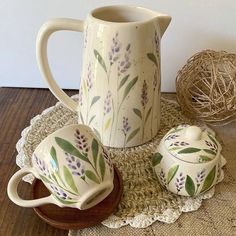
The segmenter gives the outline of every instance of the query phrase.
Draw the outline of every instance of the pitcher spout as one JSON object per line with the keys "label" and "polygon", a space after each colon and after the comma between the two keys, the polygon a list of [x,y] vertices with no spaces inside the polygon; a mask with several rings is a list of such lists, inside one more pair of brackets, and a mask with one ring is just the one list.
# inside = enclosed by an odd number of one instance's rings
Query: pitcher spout
{"label": "pitcher spout", "polygon": [[159,13],[156,18],[160,29],[161,37],[163,36],[171,21],[171,17],[169,15],[161,14]]}

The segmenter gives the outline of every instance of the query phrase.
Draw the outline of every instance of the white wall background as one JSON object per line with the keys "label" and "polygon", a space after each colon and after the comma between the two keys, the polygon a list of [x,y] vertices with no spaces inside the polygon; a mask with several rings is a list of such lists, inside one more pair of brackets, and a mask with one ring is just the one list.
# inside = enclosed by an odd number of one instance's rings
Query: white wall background
{"label": "white wall background", "polygon": [[[42,0],[38,1],[26,0],[0,0],[0,86],[29,87],[47,87],[38,70],[35,53],[35,43],[37,32],[40,27],[46,20],[56,17],[66,17],[84,19],[87,13],[93,8],[104,5],[119,4],[130,4],[139,5],[166,13],[172,16],[172,22],[162,40],[162,91],[175,91],[175,79],[177,71],[183,66],[188,58],[195,53],[204,49],[226,50],[236,53],[236,0],[230,0],[144,0],[76,0]],[[52,36],[49,45],[49,59],[54,76],[60,85],[65,88],[79,88],[80,73],[81,67],[82,34],[73,32],[61,32]]]}

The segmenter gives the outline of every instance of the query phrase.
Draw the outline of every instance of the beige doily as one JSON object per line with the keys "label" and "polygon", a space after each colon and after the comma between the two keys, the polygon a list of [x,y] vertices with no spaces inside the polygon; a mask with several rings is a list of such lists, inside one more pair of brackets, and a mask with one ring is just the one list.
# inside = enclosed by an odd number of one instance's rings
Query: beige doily
{"label": "beige doily", "polygon": [[[101,223],[110,228],[118,228],[128,224],[133,227],[144,228],[150,225],[157,220],[166,223],[172,223],[178,219],[182,212],[187,212],[197,210],[201,205],[203,199],[211,198],[214,194],[214,188],[202,195],[194,198],[178,196],[167,191],[161,187],[152,169],[151,164],[150,157],[155,150],[161,138],[171,127],[176,126],[182,123],[194,124],[197,123],[185,117],[181,114],[179,106],[175,103],[162,98],[161,101],[161,127],[157,136],[150,142],[144,145],[132,148],[122,149],[109,149],[110,154],[113,161],[119,169],[122,174],[124,183],[124,193],[117,212]],[[36,147],[46,136],[63,126],[77,122],[77,115],[66,108],[60,102],[54,106],[45,110],[42,114],[35,117],[31,120],[31,125],[22,132],[22,138],[18,141],[17,146],[18,154],[16,160],[17,164],[21,167],[31,165],[31,156]],[[32,175],[25,176],[25,181],[32,182]],[[222,169],[219,181],[223,180],[223,171]],[[69,235],[76,235],[76,231],[71,231]],[[225,163],[225,159],[222,159],[222,167]],[[72,97],[77,100],[77,96]]]}

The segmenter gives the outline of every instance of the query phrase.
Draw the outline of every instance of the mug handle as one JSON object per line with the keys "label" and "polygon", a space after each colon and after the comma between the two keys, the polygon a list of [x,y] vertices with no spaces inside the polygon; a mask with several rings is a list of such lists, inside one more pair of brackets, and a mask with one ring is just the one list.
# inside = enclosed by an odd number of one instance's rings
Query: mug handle
{"label": "mug handle", "polygon": [[12,201],[16,204],[23,207],[36,207],[44,204],[48,204],[52,203],[53,204],[57,204],[57,203],[54,197],[52,195],[43,198],[31,200],[25,200],[20,197],[17,190],[19,183],[23,177],[27,174],[31,173],[35,176],[34,171],[32,168],[22,168],[13,175],[10,180],[7,187],[7,192],[10,199]]}
{"label": "mug handle", "polygon": [[43,24],[43,25],[39,31],[37,38],[36,45],[36,52],[38,64],[40,70],[43,76],[48,84],[49,88],[56,98],[60,101],[66,106],[70,109],[74,111],[77,111],[78,107],[77,103],[73,100],[61,89],[53,78],[49,65],[47,55],[47,48],[48,40],[51,34],[57,31],[63,30],[67,30],[83,32],[84,28],[84,22],[80,20],[71,19],[65,18],[56,18],[58,19],[53,19]]}

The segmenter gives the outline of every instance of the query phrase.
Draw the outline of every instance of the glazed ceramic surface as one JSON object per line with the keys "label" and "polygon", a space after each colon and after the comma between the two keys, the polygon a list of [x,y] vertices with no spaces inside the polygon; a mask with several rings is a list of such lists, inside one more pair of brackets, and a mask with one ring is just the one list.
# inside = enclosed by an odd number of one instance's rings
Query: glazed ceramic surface
{"label": "glazed ceramic surface", "polygon": [[[109,6],[96,9],[92,11],[84,22],[78,20],[62,19],[53,20],[45,24],[41,29],[38,36],[37,47],[37,57],[41,71],[49,85],[51,90],[59,100],[71,109],[77,111],[79,115],[79,122],[90,126],[100,139],[105,146],[116,147],[127,147],[139,145],[148,141],[156,135],[158,131],[160,123],[160,86],[161,82],[160,73],[160,40],[170,22],[171,17],[141,7],[129,6]],[[79,31],[84,31],[84,42],[83,65],[81,79],[78,105],[62,92],[53,79],[48,64],[46,53],[47,41],[50,34],[55,31],[65,29]]]}
{"label": "glazed ceramic surface", "polygon": [[154,169],[161,184],[173,193],[186,196],[195,196],[205,192],[215,185],[220,173],[221,146],[214,136],[214,134],[206,130],[201,130],[198,126],[181,125],[172,129],[163,137],[157,150],[152,159],[152,164]]}
{"label": "glazed ceramic surface", "polygon": [[[106,151],[98,139],[94,135],[90,128],[84,125],[71,125],[58,130],[42,141],[35,151],[32,158],[32,168],[24,168],[15,173],[9,182],[8,189],[8,194],[11,200],[17,204],[24,207],[33,207],[48,203],[52,203],[62,207],[74,207],[82,210],[92,207],[100,202],[109,195],[113,188],[113,167],[110,159]],[[32,173],[34,176],[42,181],[51,193],[50,197],[34,200],[24,200],[19,197],[17,193],[17,186],[21,179],[26,173]]]}

